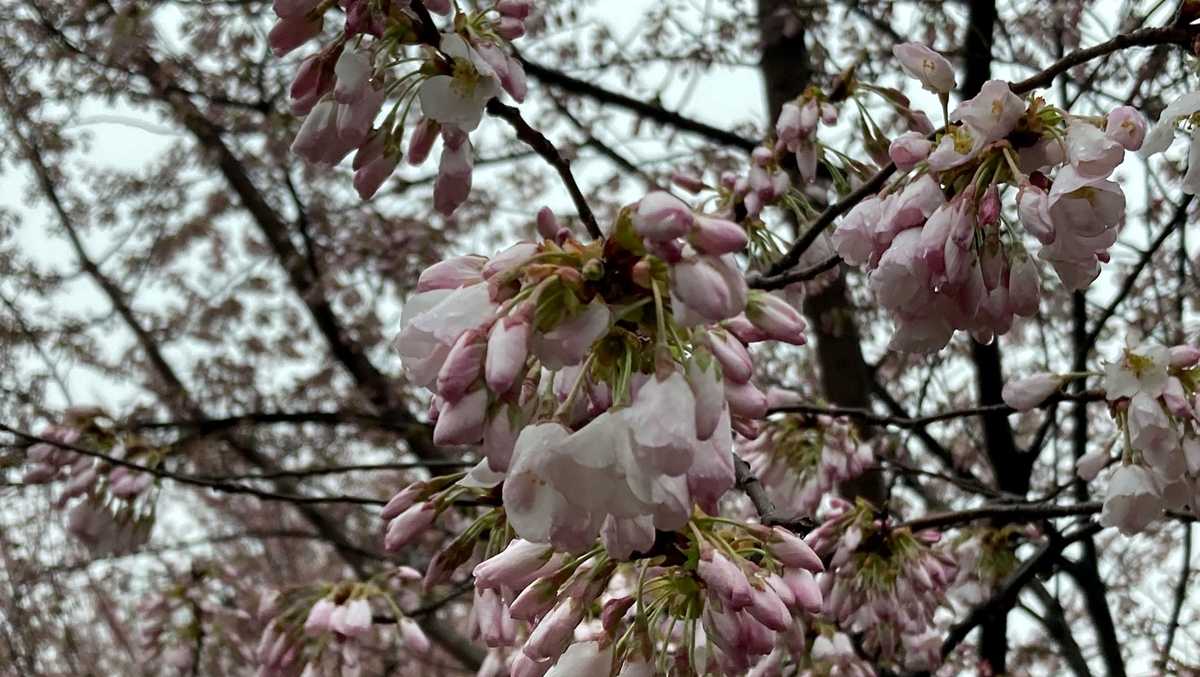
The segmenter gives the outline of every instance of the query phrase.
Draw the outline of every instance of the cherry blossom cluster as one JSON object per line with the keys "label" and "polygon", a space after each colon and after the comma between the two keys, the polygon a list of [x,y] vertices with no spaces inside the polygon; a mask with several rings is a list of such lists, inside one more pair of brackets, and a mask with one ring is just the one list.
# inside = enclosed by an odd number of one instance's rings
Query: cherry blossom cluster
{"label": "cherry blossom cluster", "polygon": [[[1120,358],[1107,365],[1103,383],[1107,398],[1122,435],[1121,463],[1109,477],[1101,523],[1117,527],[1125,534],[1141,531],[1162,515],[1164,509],[1196,512],[1200,471],[1200,350],[1188,344],[1171,348],[1147,343],[1126,348]],[[1079,470],[1082,475],[1094,477],[1097,470],[1108,462],[1108,449],[1102,449],[1081,460]]]}
{"label": "cherry blossom cluster", "polygon": [[[1103,388],[1119,432],[1119,443],[1095,449],[1079,459],[1075,467],[1078,475],[1089,482],[1114,461],[1112,447],[1119,447],[1119,463],[1109,476],[1101,524],[1118,527],[1125,534],[1140,532],[1160,517],[1165,509],[1196,512],[1200,477],[1200,348],[1187,343],[1168,347],[1148,342],[1126,346],[1119,358],[1108,363],[1103,372]],[[1087,372],[1080,374],[1037,373],[1005,384],[1004,401],[1019,411],[1034,408],[1055,394],[1068,379],[1092,375]]]}
{"label": "cherry blossom cluster", "polygon": [[267,677],[371,674],[366,668],[366,649],[370,648],[374,618],[373,602],[384,605],[395,617],[394,621],[407,651],[416,656],[429,655],[431,642],[416,621],[402,612],[397,597],[403,590],[398,588],[421,578],[420,572],[404,566],[366,582],[346,582],[291,588],[263,596],[257,614],[264,627],[254,655],[259,667],[258,676]]}
{"label": "cherry blossom cluster", "polygon": [[[546,211],[538,218],[543,241],[519,243],[493,257],[461,256],[438,263],[421,273],[416,294],[405,306],[397,347],[411,382],[433,390],[434,443],[442,445],[478,445],[502,491],[507,521],[521,537],[576,552],[591,547],[603,529],[637,551],[650,547],[656,528],[673,532],[688,522],[695,504],[715,514],[717,501],[733,484],[732,431],[756,435],[756,421],[766,414],[766,396],[750,382],[754,365],[746,344],[769,339],[804,344],[804,324],[797,311],[779,296],[749,290],[732,254],[748,241],[741,226],[720,216],[698,213],[668,193],[654,192],[622,211],[609,237],[586,244],[577,241]],[[435,510],[409,506],[429,518]],[[413,513],[401,524],[418,524]]]}
{"label": "cherry blossom cluster", "polygon": [[824,614],[844,631],[861,636],[864,650],[881,662],[916,669],[929,662],[930,657],[922,640],[934,626],[934,613],[945,601],[946,592],[956,575],[956,565],[950,556],[932,547],[942,536],[936,531],[912,532],[906,528],[895,527],[879,516],[875,508],[861,501],[853,505],[840,499],[832,499],[830,513],[822,524],[806,536],[806,540],[830,567],[818,580],[824,597]]}
{"label": "cherry blossom cluster", "polygon": [[[1129,150],[1140,148],[1146,132],[1145,122],[1135,110],[1123,105],[1102,118],[1074,117],[1036,97],[1024,99],[1013,93],[1006,82],[988,81],[976,97],[961,103],[948,117],[946,126],[929,136],[914,130],[893,140],[888,152],[901,176],[883,191],[858,203],[843,219],[832,236],[836,250],[849,264],[866,266],[875,298],[896,320],[891,348],[911,352],[931,352],[944,346],[956,330],[965,330],[984,343],[1009,330],[1015,316],[1029,317],[1037,312],[1041,286],[1039,268],[1026,248],[1026,240],[1004,214],[1002,193],[1014,191],[1020,225],[1041,244],[1036,256],[1051,265],[1068,290],[1084,289],[1096,279],[1124,217],[1125,199],[1120,186],[1109,178]],[[941,56],[919,45],[900,45],[896,53],[905,68],[931,90],[946,95],[954,85],[952,67]]]}
{"label": "cherry blossom cluster", "polygon": [[786,415],[768,420],[756,439],[739,439],[738,448],[740,456],[748,461],[757,478],[763,483],[774,505],[781,511],[778,516],[784,519],[815,516],[824,496],[833,492],[838,485],[860,475],[874,464],[874,454],[870,444],[859,441],[853,426],[848,419],[823,416]]}
{"label": "cherry blossom cluster", "polygon": [[[300,64],[290,90],[292,113],[306,117],[291,149],[312,164],[333,167],[353,151],[354,186],[364,200],[374,195],[404,157],[414,166],[424,163],[439,135],[444,143],[434,190],[434,205],[442,214],[451,215],[470,193],[474,156],[468,135],[478,127],[486,103],[502,91],[521,102],[527,91],[523,66],[511,53],[509,41],[523,35],[532,6],[531,0],[501,0],[482,11],[463,13],[444,0],[423,3],[420,7],[443,15],[455,11],[451,30],[440,34],[436,44],[421,43],[420,29],[425,19],[408,0],[339,0],[345,15],[343,32]],[[321,34],[324,18],[335,3],[324,0],[275,0],[274,9],[278,19],[268,38],[275,55],[282,56]],[[419,102],[421,117],[414,125],[405,151],[404,138],[410,111]],[[374,124],[387,105],[387,112],[378,127]]]}
{"label": "cherry blossom cluster", "polygon": [[999,528],[987,527],[962,527],[948,545],[947,549],[957,566],[956,577],[950,589],[952,599],[968,608],[973,608],[987,601],[995,587],[1018,566],[1014,546],[1022,540],[1029,540],[1037,536],[1036,529],[1017,525],[1010,525]]}
{"label": "cherry blossom cluster", "polygon": [[802,618],[821,609],[822,599],[813,573],[823,570],[821,561],[802,539],[786,530],[696,514],[679,533],[669,535],[661,552],[632,565],[618,561],[631,553],[604,545],[566,559],[545,545],[518,538],[505,545],[488,543],[488,557],[474,568],[478,634],[492,650],[488,660],[505,665],[512,676],[634,676],[696,671],[705,674],[744,674],[761,659],[780,649],[802,655],[806,650]]}
{"label": "cherry blossom cluster", "polygon": [[32,444],[27,451],[28,467],[22,481],[28,484],[55,484],[61,487],[54,506],[67,511],[67,531],[97,555],[132,552],[147,541],[154,522],[155,492],[151,491],[154,476],[74,451],[69,447],[93,449],[124,460],[133,461],[155,457],[157,452],[146,446],[135,436],[115,433],[108,418],[96,410],[69,411],[65,424],[47,427],[40,437],[50,441]]}
{"label": "cherry blossom cluster", "polygon": [[177,670],[180,675],[202,673],[197,664],[198,638],[231,646],[244,665],[252,663],[254,633],[260,626],[252,611],[229,603],[230,599],[244,599],[255,594],[245,576],[231,566],[208,560],[195,560],[186,570],[173,574],[160,589],[145,596],[137,607],[138,639],[139,648],[146,660]]}

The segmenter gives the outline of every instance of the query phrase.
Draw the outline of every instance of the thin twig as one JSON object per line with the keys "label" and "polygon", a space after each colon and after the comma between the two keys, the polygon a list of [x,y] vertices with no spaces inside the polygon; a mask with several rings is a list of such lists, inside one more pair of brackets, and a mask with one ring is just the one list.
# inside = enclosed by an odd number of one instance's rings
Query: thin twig
{"label": "thin twig", "polygon": [[[876,414],[868,409],[852,407],[829,407],[813,405],[799,404],[772,408],[769,413],[793,413],[813,415],[843,416],[871,424],[892,426],[906,429],[923,427],[929,424],[962,418],[1002,413],[1007,414],[1017,413],[1015,409],[1005,404],[979,406],[943,412],[926,416],[909,418]],[[1100,402],[1105,400],[1104,391],[1091,390],[1080,393],[1061,393],[1050,398],[1040,404],[1038,408],[1045,408],[1062,401],[1091,402]]]}
{"label": "thin twig", "polygon": [[22,431],[0,422],[0,431],[32,444],[42,443],[107,462],[111,464],[184,484],[202,487],[225,493],[250,495],[263,500],[287,502],[297,504],[341,503],[382,506],[386,501],[373,498],[349,495],[323,496],[306,496],[291,494],[284,494],[262,490],[253,487],[188,475],[174,473],[160,468],[147,466],[92,450],[60,442]]}
{"label": "thin twig", "polygon": [[603,234],[591,209],[574,176],[569,163],[561,154],[553,143],[543,134],[528,124],[521,115],[517,108],[504,104],[494,97],[486,105],[487,112],[491,115],[505,120],[515,131],[518,139],[525,143],[556,170],[568,191],[583,222],[590,236],[595,239],[603,238]]}

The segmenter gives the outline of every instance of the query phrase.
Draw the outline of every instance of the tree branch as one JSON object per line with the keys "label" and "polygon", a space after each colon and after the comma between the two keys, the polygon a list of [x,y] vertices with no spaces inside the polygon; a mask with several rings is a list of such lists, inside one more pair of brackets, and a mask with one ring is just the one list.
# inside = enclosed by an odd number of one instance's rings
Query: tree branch
{"label": "tree branch", "polygon": [[572,172],[569,161],[565,160],[554,144],[543,134],[528,124],[521,115],[517,108],[504,104],[494,97],[487,102],[486,109],[490,115],[503,119],[515,130],[518,139],[525,143],[556,170],[568,191],[589,234],[594,240],[604,237],[595,217]]}
{"label": "tree branch", "polygon": [[[791,413],[815,415],[842,416],[877,425],[885,425],[908,429],[925,427],[930,424],[968,417],[995,415],[1008,415],[1019,412],[1005,404],[991,404],[944,412],[925,416],[909,418],[877,414],[867,409],[851,407],[821,406],[801,404],[782,406],[771,409],[769,413]],[[1063,401],[1069,401],[1086,403],[1105,402],[1104,391],[1092,390],[1079,393],[1060,393],[1039,404],[1039,408],[1046,408]]]}
{"label": "tree branch", "polygon": [[285,494],[262,490],[252,487],[198,476],[179,474],[157,467],[151,467],[74,445],[66,444],[25,432],[0,422],[0,432],[6,433],[31,444],[43,443],[89,457],[98,459],[114,465],[184,484],[202,487],[225,493],[249,495],[262,500],[287,502],[299,505],[308,505],[330,503],[340,503],[381,506],[386,504],[386,500],[350,495],[320,496],[307,496],[292,494]]}

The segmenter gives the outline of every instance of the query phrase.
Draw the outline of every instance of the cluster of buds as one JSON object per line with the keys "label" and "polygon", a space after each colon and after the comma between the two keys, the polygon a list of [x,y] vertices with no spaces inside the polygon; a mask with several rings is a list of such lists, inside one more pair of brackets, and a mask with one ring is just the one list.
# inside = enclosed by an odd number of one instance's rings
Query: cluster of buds
{"label": "cluster of buds", "polygon": [[963,527],[946,547],[957,565],[956,577],[951,587],[953,599],[967,609],[971,609],[985,602],[997,585],[1014,571],[1019,563],[1015,553],[1015,546],[1023,541],[1032,540],[1038,536],[1037,530],[1030,525],[1011,525],[1000,528],[986,527]]}
{"label": "cluster of buds", "polygon": [[[1101,524],[1118,527],[1125,534],[1140,532],[1161,515],[1164,509],[1197,511],[1200,494],[1200,349],[1190,343],[1167,347],[1149,342],[1136,346],[1132,342],[1125,347],[1120,358],[1105,365],[1102,385],[1122,441],[1120,462],[1109,477]],[[1075,373],[1035,373],[1004,385],[1004,401],[1019,411],[1034,408],[1056,393],[1068,379],[1090,376],[1091,372]],[[1110,454],[1114,444],[1092,450],[1077,461],[1076,473],[1089,482],[1114,461]]]}
{"label": "cluster of buds", "polygon": [[147,541],[154,522],[155,492],[149,491],[153,484],[153,475],[76,452],[72,448],[93,449],[106,455],[133,461],[145,459],[152,463],[157,462],[157,450],[147,446],[137,436],[116,432],[103,412],[90,409],[67,412],[67,423],[48,427],[41,436],[48,441],[32,444],[25,453],[29,464],[22,481],[28,484],[55,484],[62,487],[55,501],[56,508],[67,509],[67,530],[94,554],[114,554],[130,552]]}
{"label": "cluster of buds", "polygon": [[739,454],[751,464],[756,477],[762,481],[774,505],[785,511],[779,516],[789,519],[815,516],[823,497],[834,491],[839,484],[858,476],[874,465],[874,454],[870,444],[859,441],[854,427],[848,419],[825,416],[805,416],[789,414],[770,419],[762,427],[760,437],[739,441]]}
{"label": "cluster of buds", "polygon": [[766,396],[750,382],[754,366],[746,344],[769,339],[803,344],[805,327],[798,311],[777,295],[749,291],[732,255],[747,242],[739,225],[717,216],[698,214],[667,193],[653,193],[621,212],[609,238],[580,244],[545,211],[539,218],[539,231],[550,239],[518,243],[494,257],[460,256],[425,269],[404,310],[397,346],[410,381],[433,390],[434,443],[442,445],[480,445],[490,471],[504,474],[503,500],[508,522],[521,537],[576,552],[591,547],[602,528],[620,536],[637,552],[652,543],[655,529],[676,530],[688,521],[694,504],[715,513],[717,499],[733,485],[732,431],[753,435],[767,408]]}
{"label": "cluster of buds", "polygon": [[[844,630],[862,637],[863,649],[880,663],[908,666],[906,649],[913,640],[905,639],[924,636],[934,625],[934,612],[944,602],[947,589],[956,576],[955,564],[949,556],[930,547],[939,541],[940,533],[933,531],[912,532],[906,528],[895,527],[879,516],[872,506],[862,500],[855,504],[833,498],[829,517],[805,539],[829,564],[829,570],[818,578],[825,600],[824,614]],[[913,662],[922,662],[927,657],[923,654]]]}
{"label": "cluster of buds", "polygon": [[828,126],[836,125],[839,113],[817,87],[809,87],[800,97],[783,105],[776,123],[777,142],[775,148],[777,157],[785,152],[794,154],[800,176],[807,182],[815,181],[821,146],[815,137],[819,121]]}
{"label": "cluster of buds", "polygon": [[[1135,109],[1122,106],[1103,118],[1074,117],[1036,97],[1026,101],[1012,92],[1004,81],[987,81],[977,96],[962,103],[932,139],[913,131],[893,140],[888,152],[902,174],[888,189],[857,204],[833,233],[834,247],[849,264],[867,266],[876,300],[894,316],[896,328],[891,344],[894,349],[924,353],[942,348],[959,328],[986,342],[1010,329],[1015,316],[1031,317],[1038,309],[1041,283],[1038,267],[1026,250],[1025,240],[1004,224],[1001,189],[1017,188],[1016,204],[1022,226],[1042,245],[1037,257],[1051,264],[1067,289],[1085,289],[1097,276],[1124,216],[1125,199],[1119,185],[1108,178],[1129,151],[1141,147],[1146,125]],[[920,61],[931,66],[914,71],[928,87],[944,93],[947,83],[939,74],[951,69],[941,56],[926,49]]]}
{"label": "cluster of buds", "polygon": [[[1126,534],[1142,531],[1162,514],[1163,509],[1196,511],[1200,485],[1200,349],[1191,345],[1179,345],[1171,348],[1144,342],[1137,347],[1127,346],[1120,358],[1106,365],[1103,386],[1123,441],[1121,461],[1109,478],[1101,524],[1117,527]],[[1090,480],[1109,462],[1109,449],[1098,449],[1081,458],[1077,471]]]}
{"label": "cluster of buds", "polygon": [[801,538],[784,529],[712,518],[697,513],[660,553],[640,562],[636,571],[619,563],[605,547],[597,547],[564,561],[546,546],[517,538],[475,567],[476,612],[480,635],[498,658],[509,647],[520,647],[507,655],[508,670],[514,677],[535,676],[618,675],[629,677],[658,674],[743,674],[765,656],[802,655],[806,650],[802,617],[820,611],[823,602],[814,574],[824,569],[820,560]]}
{"label": "cluster of buds", "polygon": [[363,670],[368,661],[364,651],[371,637],[374,620],[372,600],[385,604],[393,614],[406,651],[415,656],[427,656],[433,646],[417,622],[402,613],[390,582],[402,584],[420,579],[420,574],[408,567],[401,567],[364,582],[347,582],[295,588],[269,594],[262,599],[257,614],[264,627],[254,654],[259,664],[259,677],[343,675],[356,675],[371,672]]}
{"label": "cluster of buds", "polygon": [[[409,111],[419,99],[422,118],[414,124],[407,148],[407,161],[414,165],[423,164],[440,134],[443,148],[434,194],[435,207],[443,214],[451,215],[469,194],[474,158],[468,136],[479,124],[487,102],[504,90],[517,101],[523,101],[527,88],[523,66],[510,52],[509,41],[522,35],[533,4],[528,0],[503,0],[480,12],[456,12],[450,31],[438,34],[437,44],[421,43],[423,16],[406,0],[341,0],[345,15],[345,31],[300,64],[289,93],[293,114],[307,116],[291,148],[314,165],[335,166],[354,150],[354,186],[363,200],[372,196],[395,170],[405,154],[404,139]],[[320,34],[325,14],[335,4],[324,0],[275,0],[274,7],[278,20],[268,39],[277,56],[283,56]],[[452,11],[450,2],[424,2],[422,7],[445,15]],[[379,126],[374,123],[391,99],[393,103]]]}
{"label": "cluster of buds", "polygon": [[246,577],[231,567],[216,562],[197,560],[186,570],[173,575],[162,588],[145,596],[137,606],[138,638],[139,647],[146,660],[177,670],[179,675],[198,674],[196,663],[199,638],[211,643],[226,644],[234,648],[234,655],[241,657],[253,654],[252,636],[260,626],[251,611],[229,603],[230,599],[242,599],[253,594],[247,587]]}

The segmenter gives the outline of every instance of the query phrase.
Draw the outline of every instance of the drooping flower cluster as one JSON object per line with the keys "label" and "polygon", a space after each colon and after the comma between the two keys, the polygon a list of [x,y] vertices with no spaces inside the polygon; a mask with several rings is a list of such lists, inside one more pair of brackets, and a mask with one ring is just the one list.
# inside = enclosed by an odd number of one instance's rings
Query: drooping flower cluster
{"label": "drooping flower cluster", "polygon": [[[1122,462],[1109,477],[1101,523],[1117,527],[1125,534],[1138,532],[1160,517],[1164,509],[1196,511],[1200,472],[1200,350],[1190,344],[1170,348],[1148,343],[1134,347],[1127,347],[1120,358],[1106,365],[1103,385],[1115,419],[1122,433]],[[1103,449],[1091,453],[1080,462],[1079,472],[1090,480],[1108,460],[1109,450]]]}
{"label": "drooping flower cluster", "polygon": [[214,668],[211,653],[198,666],[197,650],[204,645],[219,644],[233,648],[231,658],[235,669],[244,669],[249,657],[254,654],[255,633],[261,626],[252,610],[231,601],[255,598],[254,582],[231,566],[201,559],[193,561],[187,569],[171,574],[157,590],[144,596],[137,606],[138,644],[144,661],[161,666],[159,674],[202,674]]}
{"label": "drooping flower cluster", "polygon": [[961,529],[947,546],[957,567],[955,578],[950,588],[950,598],[969,610],[987,601],[995,587],[1017,568],[1019,562],[1015,553],[1015,544],[1036,534],[1031,527],[1009,525],[1001,528],[985,527],[966,527]]}
{"label": "drooping flower cluster", "polygon": [[618,547],[597,547],[569,560],[555,559],[552,548],[518,538],[475,567],[476,610],[481,636],[493,650],[519,646],[508,659],[510,675],[627,675],[678,674],[743,674],[762,657],[773,653],[803,655],[806,649],[801,617],[821,609],[821,596],[813,574],[823,569],[822,563],[804,541],[787,530],[706,517],[698,512],[679,533],[670,535],[659,554],[639,562],[636,570],[613,559],[629,554]]}
{"label": "drooping flower cluster", "polygon": [[749,462],[757,478],[764,484],[779,516],[785,519],[815,516],[822,499],[840,484],[860,475],[874,464],[874,455],[871,445],[859,441],[851,422],[843,418],[786,415],[772,419],[765,423],[759,436],[752,440],[740,440],[738,446],[740,455]]}
{"label": "drooping flower cluster", "polygon": [[154,521],[156,498],[153,475],[73,451],[70,447],[96,450],[112,457],[134,462],[157,459],[157,451],[145,446],[137,436],[117,433],[103,414],[95,410],[68,411],[66,424],[48,427],[41,436],[51,442],[40,442],[29,446],[26,455],[30,464],[22,480],[29,484],[61,484],[61,490],[55,502],[56,507],[67,510],[67,531],[96,555],[128,553],[136,549],[148,540]]}
{"label": "drooping flower cluster", "polygon": [[[932,628],[936,609],[944,603],[946,590],[956,577],[955,562],[945,554],[931,547],[941,538],[935,531],[912,532],[906,528],[897,528],[880,518],[873,507],[862,501],[855,504],[833,498],[831,512],[825,521],[805,539],[830,566],[818,579],[825,600],[824,613],[844,631],[861,635],[864,650],[883,664],[907,665],[910,659],[906,651]],[[913,661],[923,662],[929,657],[922,651]]]}
{"label": "drooping flower cluster", "polygon": [[[338,37],[302,62],[290,89],[292,111],[306,118],[291,148],[312,164],[335,166],[353,151],[354,186],[362,198],[370,198],[397,167],[402,157],[408,114],[418,98],[423,117],[413,126],[407,148],[407,161],[414,165],[423,164],[439,134],[444,142],[434,194],[435,209],[449,216],[469,195],[474,159],[469,135],[479,125],[486,102],[504,91],[520,102],[527,92],[523,65],[510,52],[508,41],[523,35],[532,6],[531,0],[503,0],[482,11],[455,15],[452,30],[438,34],[437,44],[421,44],[423,18],[404,0],[340,0],[345,13],[345,30]],[[325,15],[333,3],[316,0],[275,0],[274,11],[279,18],[268,39],[277,56],[286,54],[320,34]],[[426,8],[446,15],[452,9],[449,2],[425,2]],[[396,100],[379,126],[374,126],[387,101]],[[398,67],[409,68],[402,76],[394,73]]]}
{"label": "drooping flower cluster", "polygon": [[[579,243],[544,214],[542,231],[554,239],[519,243],[490,259],[468,255],[441,262],[421,273],[416,295],[406,305],[397,346],[411,381],[434,391],[435,444],[480,446],[491,472],[504,473],[503,496],[508,523],[524,538],[576,551],[589,549],[601,531],[621,534],[636,551],[650,546],[655,529],[676,530],[688,521],[695,503],[715,513],[716,500],[733,485],[732,429],[754,434],[754,421],[766,414],[766,398],[751,382],[753,362],[745,344],[770,338],[802,345],[804,324],[797,311],[777,295],[749,291],[732,255],[747,241],[740,226],[719,216],[695,213],[679,199],[656,191],[622,212],[609,238],[588,244]],[[415,511],[404,523],[417,524]]]}
{"label": "drooping flower cluster", "polygon": [[[889,153],[902,175],[888,189],[855,205],[832,235],[837,252],[850,264],[866,266],[876,299],[895,319],[894,349],[924,353],[942,348],[957,329],[966,330],[982,342],[1007,332],[1016,316],[1031,316],[1037,312],[1041,283],[1037,265],[1027,253],[1025,239],[1007,224],[1000,192],[1014,188],[1021,225],[1042,244],[1037,257],[1051,264],[1067,289],[1085,289],[1097,276],[1124,216],[1125,199],[1119,185],[1107,178],[1122,161],[1126,150],[1140,148],[1145,131],[1145,122],[1131,107],[1118,107],[1103,119],[1073,117],[1035,97],[1027,101],[1013,93],[1005,81],[988,81],[977,96],[961,104],[950,116],[952,123],[929,138],[913,132],[893,140]],[[936,86],[937,73],[949,68],[937,54],[923,52],[918,60],[929,86]]]}
{"label": "drooping flower cluster", "polygon": [[800,97],[783,105],[776,124],[776,132],[778,139],[776,148],[777,152],[784,150],[794,154],[796,163],[800,176],[807,182],[813,182],[816,177],[818,161],[821,153],[820,145],[816,138],[818,122],[831,126],[837,123],[838,113],[833,104],[815,87],[810,87]]}
{"label": "drooping flower cluster", "polygon": [[431,643],[416,620],[403,614],[396,600],[396,591],[389,581],[401,585],[422,578],[419,573],[407,567],[401,567],[366,582],[348,582],[291,588],[264,597],[257,614],[263,628],[254,656],[259,664],[259,677],[340,675],[344,676],[369,674],[363,649],[371,638],[374,619],[372,601],[383,603],[392,612],[406,650],[413,655],[424,656],[431,651]]}

